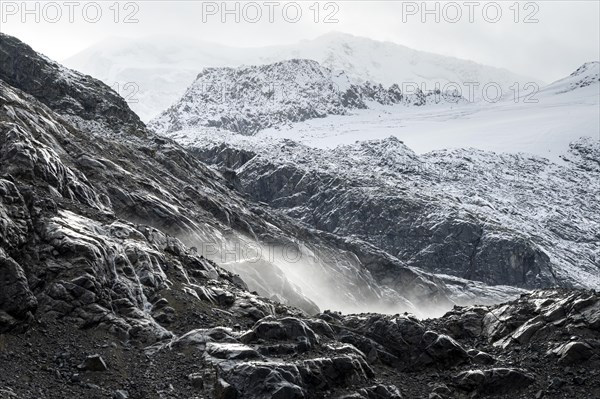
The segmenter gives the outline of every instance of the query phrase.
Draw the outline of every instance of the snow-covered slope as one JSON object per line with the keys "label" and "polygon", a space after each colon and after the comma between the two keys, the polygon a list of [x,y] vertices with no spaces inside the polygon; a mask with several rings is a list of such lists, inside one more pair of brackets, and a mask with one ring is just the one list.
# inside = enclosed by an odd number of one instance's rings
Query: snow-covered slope
{"label": "snow-covered slope", "polygon": [[[562,156],[574,140],[584,137],[600,140],[600,84],[598,80],[598,62],[584,65],[570,76],[545,87],[538,94],[523,90],[518,98],[506,98],[496,103],[477,102],[458,106],[451,102],[442,103],[435,107],[407,107],[402,105],[382,106],[354,110],[347,115],[337,115],[266,129],[258,133],[255,138],[258,143],[282,139],[290,139],[313,147],[328,148],[363,140],[378,139],[394,136],[402,140],[411,148],[420,154],[435,150],[471,147],[489,151],[512,153],[522,152],[545,157],[557,162],[562,162]],[[183,144],[193,144],[198,141],[213,140],[233,142],[238,138],[230,133],[191,128],[169,133]]]}
{"label": "snow-covered slope", "polygon": [[[309,60],[291,60],[268,65],[233,68],[206,68],[199,74],[194,82],[177,102],[150,123],[157,132],[165,133],[180,130],[184,127],[212,127],[244,134],[252,134],[266,127],[276,126],[332,114],[342,114],[346,112],[344,97],[351,86],[348,79],[343,73],[336,75],[316,62]],[[358,97],[358,93],[354,93],[354,97]],[[365,106],[361,102],[357,106]]]}
{"label": "snow-covered slope", "polygon": [[[267,64],[295,58],[312,59],[333,70],[344,70],[354,83],[373,81],[386,85],[408,83],[427,84],[426,90],[435,90],[435,84],[477,82],[483,85],[489,82],[498,82],[505,92],[516,82],[524,83],[536,80],[512,73],[506,70],[483,65],[473,62],[414,50],[391,42],[382,42],[340,33],[331,33],[312,40],[307,40],[291,45],[256,48],[235,48],[195,40],[163,37],[153,37],[142,39],[112,39],[101,42],[64,61],[66,65],[98,78],[113,88],[118,83],[121,94],[128,99],[132,108],[144,121],[148,121],[176,101],[204,67],[234,67],[245,65]],[[125,83],[134,83],[126,87]]]}
{"label": "snow-covered slope", "polygon": [[599,89],[600,75],[600,62],[596,61],[586,63],[581,66],[569,76],[552,83],[542,89],[540,93],[547,95],[568,93],[573,91],[577,91],[578,95],[587,94],[591,95],[600,93]]}
{"label": "snow-covered slope", "polygon": [[313,60],[293,59],[272,64],[234,68],[205,68],[181,98],[149,123],[149,127],[162,134],[175,132],[184,129],[203,129],[211,128],[243,134],[254,134],[268,127],[292,126],[295,122],[335,115],[344,115],[354,109],[365,109],[374,106],[397,104],[416,106],[439,104],[463,104],[468,102],[454,91],[450,93],[435,91],[423,93],[419,88],[405,94],[397,84],[387,89],[380,84],[370,83],[353,84],[343,71],[334,72]]}
{"label": "snow-covered slope", "polygon": [[436,83],[444,84],[450,82],[460,83],[471,82],[480,82],[482,85],[489,82],[495,82],[506,88],[516,82],[524,82],[537,81],[533,78],[521,76],[504,69],[479,64],[471,61],[420,51],[391,42],[384,42],[337,32],[333,32],[311,40],[305,40],[295,45],[272,47],[272,53],[261,56],[261,60],[268,62],[280,56],[287,58],[300,57],[314,59],[330,69],[341,69],[358,82],[366,80],[379,82],[385,85],[408,82],[425,83],[430,91]]}

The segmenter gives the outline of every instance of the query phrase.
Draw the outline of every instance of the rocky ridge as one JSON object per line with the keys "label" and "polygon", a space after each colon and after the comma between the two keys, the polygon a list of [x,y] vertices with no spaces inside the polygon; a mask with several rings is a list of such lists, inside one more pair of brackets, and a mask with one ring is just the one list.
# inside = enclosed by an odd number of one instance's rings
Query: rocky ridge
{"label": "rocky ridge", "polygon": [[499,154],[471,149],[437,151],[419,156],[397,139],[392,137],[329,149],[316,149],[288,140],[264,142],[239,140],[224,144],[218,138],[192,144],[198,156],[206,162],[234,172],[239,190],[316,228],[339,235],[357,237],[405,261],[410,265],[435,273],[455,276],[492,285],[508,285],[526,288],[540,288],[558,286],[598,288],[599,284],[600,226],[598,197],[600,176],[597,169],[599,143],[593,139],[582,139],[572,144],[564,165],[558,165],[543,158],[521,154]]}
{"label": "rocky ridge", "polygon": [[466,103],[465,99],[453,92],[443,93],[439,90],[423,92],[419,87],[409,86],[403,89],[396,84],[386,89],[380,84],[368,82],[360,84],[352,83],[343,71],[332,71],[311,60],[293,59],[272,64],[232,68],[205,68],[181,98],[149,123],[150,129],[162,134],[189,128],[225,130],[250,136],[265,128],[281,126],[329,115],[344,115],[353,110],[383,105],[402,104],[406,106],[420,106],[438,104],[455,104]]}

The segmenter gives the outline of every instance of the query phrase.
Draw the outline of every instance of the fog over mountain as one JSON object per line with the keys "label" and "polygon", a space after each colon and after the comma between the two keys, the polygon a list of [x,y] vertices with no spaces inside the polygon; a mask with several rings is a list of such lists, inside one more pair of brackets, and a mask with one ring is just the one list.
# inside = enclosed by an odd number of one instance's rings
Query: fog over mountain
{"label": "fog over mountain", "polygon": [[[242,65],[268,64],[289,59],[311,59],[334,71],[343,70],[353,83],[363,83],[369,81],[385,85],[412,83],[425,91],[441,88],[450,82],[461,85],[475,81],[481,86],[492,82],[499,85],[506,94],[510,91],[509,87],[518,82],[522,85],[528,82],[543,84],[535,78],[521,76],[506,70],[478,64],[474,62],[423,52],[390,42],[382,42],[341,33],[330,33],[313,40],[305,40],[293,45],[275,46],[255,48],[235,48],[207,42],[171,37],[151,37],[144,39],[107,39],[66,60],[65,65],[99,78],[108,85],[115,88],[119,85],[119,93],[127,98],[131,107],[146,122],[174,103],[194,80],[199,72],[206,67],[238,67]],[[474,100],[482,97],[481,88],[474,91]],[[470,93],[469,88],[464,87],[465,98]],[[454,85],[446,88],[453,89]]]}

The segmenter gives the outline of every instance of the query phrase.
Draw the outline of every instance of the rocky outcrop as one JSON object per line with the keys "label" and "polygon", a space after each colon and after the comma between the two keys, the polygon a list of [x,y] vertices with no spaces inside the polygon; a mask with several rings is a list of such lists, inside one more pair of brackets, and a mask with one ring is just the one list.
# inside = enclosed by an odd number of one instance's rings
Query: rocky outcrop
{"label": "rocky outcrop", "polygon": [[404,93],[397,84],[387,89],[380,84],[368,82],[360,84],[352,83],[343,71],[331,71],[315,61],[306,59],[294,59],[266,65],[232,68],[207,68],[203,70],[181,98],[149,123],[149,127],[158,133],[165,134],[187,129],[209,128],[250,135],[270,127],[277,127],[316,118],[321,118],[331,115],[344,115],[352,110],[369,108],[372,103],[383,105],[402,104],[406,106],[419,106],[443,103],[448,104],[467,103],[460,94],[437,91],[424,92],[417,88]]}
{"label": "rocky outcrop", "polygon": [[0,333],[15,328],[19,322],[29,320],[33,317],[32,313],[36,310],[38,303],[36,298],[29,289],[28,281],[21,266],[11,258],[6,255],[2,249],[0,249]]}
{"label": "rocky outcrop", "polygon": [[[588,291],[538,291],[506,304],[488,307],[458,307],[439,319],[419,320],[408,314],[388,316],[376,314],[343,315],[335,312],[324,312],[315,318],[279,317],[267,316],[246,331],[229,330],[192,332],[165,344],[155,344],[149,351],[153,357],[174,350],[184,354],[182,362],[202,355],[203,362],[216,368],[215,374],[204,379],[214,381],[216,397],[266,398],[275,397],[308,398],[328,397],[341,398],[378,398],[427,397],[434,398],[499,397],[506,394],[516,398],[541,397],[559,397],[566,394],[583,395],[600,390],[592,375],[598,375],[600,363],[599,333],[595,318],[600,299],[596,293]],[[538,325],[532,332],[529,326]]]}
{"label": "rocky outcrop", "polygon": [[68,69],[35,52],[32,48],[13,37],[5,34],[0,34],[0,76],[4,82],[27,93],[34,95],[39,101],[65,116],[93,127],[98,126],[116,132],[123,132],[133,135],[144,135],[145,127],[136,114],[132,112],[124,99],[103,83],[89,76]]}
{"label": "rocky outcrop", "polygon": [[[569,162],[578,168],[587,171],[600,173],[600,141],[589,137],[584,137],[570,144],[569,151],[562,157],[565,161]],[[592,189],[600,190],[600,183]]]}

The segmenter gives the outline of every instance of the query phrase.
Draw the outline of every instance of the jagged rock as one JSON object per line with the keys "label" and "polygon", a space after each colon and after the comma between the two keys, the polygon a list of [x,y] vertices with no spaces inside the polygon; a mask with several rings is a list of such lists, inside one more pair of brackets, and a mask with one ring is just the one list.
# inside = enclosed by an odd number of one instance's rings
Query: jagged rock
{"label": "jagged rock", "polygon": [[471,349],[467,351],[467,353],[471,358],[473,363],[485,365],[487,365],[495,363],[496,359],[494,357],[487,353],[478,350],[472,349]]}
{"label": "jagged rock", "polygon": [[210,329],[198,329],[192,330],[176,338],[173,338],[168,344],[158,343],[148,348],[151,353],[168,347],[184,351],[191,347],[194,347],[202,351],[206,349],[208,343],[216,342],[221,343],[239,344],[238,340],[232,336],[232,332],[230,329],[221,327],[217,327]]}
{"label": "jagged rock", "polygon": [[235,360],[244,360],[248,359],[259,358],[260,356],[255,350],[245,345],[237,343],[208,343],[206,346],[206,353],[211,356],[218,359]]}
{"label": "jagged rock", "polygon": [[469,362],[469,357],[465,350],[455,341],[451,338],[445,335],[440,335],[431,331],[427,331],[423,336],[423,341],[425,345],[425,353],[416,359],[415,364],[416,367],[422,367],[431,365],[435,365],[439,367],[446,367],[450,365],[457,365]]}
{"label": "jagged rock", "polygon": [[[220,380],[222,385],[227,384],[227,390],[238,393],[240,397],[269,398],[277,392],[282,390],[293,391],[295,396],[290,397],[304,397],[303,392],[299,385],[301,382],[300,375],[297,367],[293,365],[285,365],[274,363],[241,363],[234,366],[230,369],[223,370],[223,377],[228,381]],[[227,397],[222,395],[217,394],[216,397]],[[219,392],[219,388],[215,391]]]}
{"label": "jagged rock", "polygon": [[215,399],[238,399],[238,393],[236,389],[222,379],[218,379],[215,385]]}
{"label": "jagged rock", "polygon": [[188,375],[188,379],[192,385],[196,388],[200,389],[204,388],[204,377],[202,374],[198,373],[193,373]]}
{"label": "jagged rock", "polygon": [[91,355],[87,357],[84,361],[79,367],[81,369],[87,371],[104,371],[108,370],[108,367],[103,359],[100,355],[96,354],[95,355]]}
{"label": "jagged rock", "polygon": [[[458,365],[469,361],[470,359],[464,348],[450,337],[426,330],[418,320],[408,316],[403,316],[392,318],[379,315],[370,315],[366,318],[348,316],[343,321],[344,325],[372,340],[384,348],[383,352],[378,351],[376,356],[381,357],[382,361],[396,363],[401,369],[420,369],[428,367],[446,367],[450,365]],[[376,345],[373,349],[370,349],[367,353],[377,349]],[[358,346],[365,348],[364,342]]]}
{"label": "jagged rock", "polygon": [[401,399],[402,397],[400,390],[396,386],[392,385],[382,385],[377,385],[365,388],[359,389],[356,393],[348,395],[340,396],[339,399]]}
{"label": "jagged rock", "polygon": [[536,321],[533,319],[524,324],[512,335],[513,339],[517,340],[520,344],[525,344],[529,342],[534,334],[546,324],[542,321]]}
{"label": "jagged rock", "polygon": [[277,320],[272,317],[267,317],[260,320],[253,326],[252,330],[241,338],[242,342],[253,342],[259,339],[268,340],[291,340],[306,339],[310,345],[318,342],[318,337],[310,327],[303,321],[296,318],[285,318]]}
{"label": "jagged rock", "polygon": [[331,358],[310,359],[303,362],[300,368],[300,372],[305,383],[310,385],[314,384],[317,388],[324,389],[330,386],[348,386],[369,380],[374,377],[374,372],[362,357],[352,356],[347,355]]}
{"label": "jagged rock", "polygon": [[487,309],[482,307],[474,307],[464,308],[456,307],[444,316],[447,320],[448,329],[453,337],[460,338],[472,338],[480,336],[482,332],[482,316],[487,313]]}
{"label": "jagged rock", "polygon": [[261,363],[239,363],[233,366],[223,365],[221,371],[223,378],[236,389],[242,397],[265,398],[277,397],[284,398],[304,398],[306,389],[323,391],[338,387],[345,387],[364,382],[374,377],[374,373],[362,358],[349,356],[340,356],[332,358],[319,358],[306,360],[296,363],[286,364],[265,362]]}
{"label": "jagged rock", "polygon": [[592,348],[588,344],[581,342],[571,342],[562,345],[554,351],[559,357],[560,355],[559,363],[567,365],[574,364],[580,364],[584,362],[593,356],[594,352]]}
{"label": "jagged rock", "polygon": [[464,372],[459,374],[455,377],[456,385],[461,389],[468,391],[477,391],[483,393],[489,393],[500,394],[509,392],[519,390],[528,386],[534,382],[534,377],[523,370],[518,369],[500,368],[485,370],[473,370]]}
{"label": "jagged rock", "polygon": [[127,399],[130,397],[128,392],[125,390],[117,390],[113,395],[113,399]]}
{"label": "jagged rock", "polygon": [[391,366],[398,366],[400,362],[399,358],[388,352],[382,345],[371,339],[361,335],[353,333],[347,330],[342,330],[338,335],[338,339],[342,342],[351,344],[360,350],[364,353],[368,362],[373,363],[379,361],[384,364]]}
{"label": "jagged rock", "polygon": [[38,305],[37,300],[29,288],[28,281],[23,270],[19,264],[5,254],[4,250],[0,247],[0,333],[7,331],[15,327],[17,323],[31,317],[31,312],[35,312]]}
{"label": "jagged rock", "polygon": [[581,310],[580,311],[581,315],[585,318],[586,322],[590,328],[597,330],[595,331],[600,331],[600,301],[596,300],[595,303]]}

